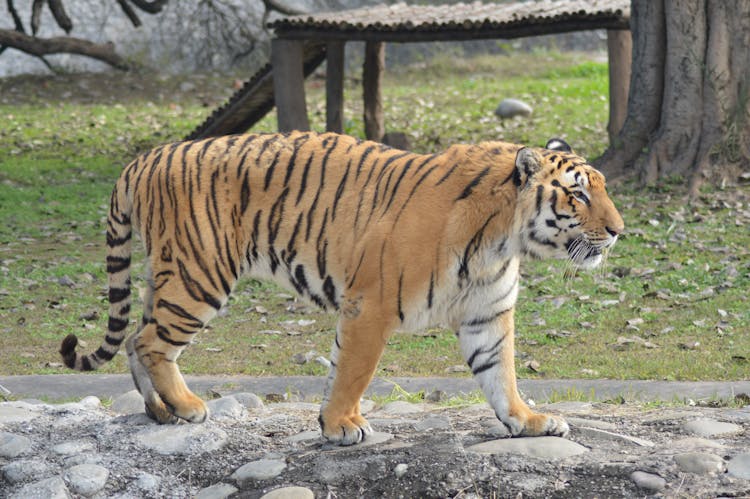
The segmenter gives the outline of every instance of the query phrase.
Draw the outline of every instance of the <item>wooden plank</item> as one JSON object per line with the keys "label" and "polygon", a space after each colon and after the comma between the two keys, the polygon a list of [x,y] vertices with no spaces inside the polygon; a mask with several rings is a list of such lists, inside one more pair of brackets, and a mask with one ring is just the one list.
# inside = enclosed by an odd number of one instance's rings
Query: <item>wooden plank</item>
{"label": "wooden plank", "polygon": [[631,73],[632,55],[632,38],[630,30],[607,30],[607,41],[609,64],[609,101],[610,105],[609,120],[607,128],[611,144],[622,128],[626,115]]}
{"label": "wooden plank", "polygon": [[271,43],[271,62],[273,70],[273,82],[275,101],[277,113],[278,130],[282,132],[294,130],[310,130],[307,113],[304,86],[303,53],[303,43],[299,41],[280,39],[274,39]]}
{"label": "wooden plank", "polygon": [[326,98],[326,130],[331,132],[342,133],[343,129],[344,78],[345,72],[344,64],[345,58],[345,42],[339,41],[335,41],[327,43]]}
{"label": "wooden plank", "polygon": [[381,88],[382,84],[383,72],[385,68],[385,44],[382,42],[367,42],[365,45],[365,55],[363,69],[364,124],[366,138],[372,140],[381,141],[385,132],[384,127],[383,105]]}

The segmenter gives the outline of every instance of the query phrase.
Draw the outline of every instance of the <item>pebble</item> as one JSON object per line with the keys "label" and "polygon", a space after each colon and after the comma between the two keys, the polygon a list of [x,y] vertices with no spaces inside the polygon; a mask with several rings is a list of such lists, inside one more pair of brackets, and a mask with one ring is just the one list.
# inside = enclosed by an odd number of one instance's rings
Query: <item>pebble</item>
{"label": "pebble", "polygon": [[699,419],[686,422],[683,427],[686,432],[691,433],[704,438],[711,438],[731,436],[739,434],[743,431],[742,427],[733,423],[722,422],[711,419]]}
{"label": "pebble", "polygon": [[593,404],[589,402],[571,401],[563,401],[544,405],[544,410],[569,414],[589,414],[593,408]]}
{"label": "pebble", "polygon": [[74,493],[82,495],[87,497],[95,494],[104,488],[110,472],[105,468],[101,466],[88,464],[81,464],[67,469],[64,474],[64,479]]}
{"label": "pebble", "polygon": [[384,405],[380,412],[390,415],[396,415],[411,414],[425,411],[421,406],[409,402],[403,401],[394,401],[388,403]]}
{"label": "pebble", "polygon": [[53,453],[64,456],[71,456],[77,454],[93,452],[95,448],[93,442],[86,440],[76,440],[61,443],[54,446],[50,449]]}
{"label": "pebble", "polygon": [[663,491],[666,487],[667,483],[665,479],[658,475],[641,471],[635,471],[630,476],[633,482],[640,488],[657,492]]}
{"label": "pebble", "polygon": [[217,450],[223,447],[228,439],[228,435],[221,429],[205,425],[177,424],[179,425],[154,425],[139,432],[135,435],[136,441],[142,446],[164,455],[177,455],[198,454]]}
{"label": "pebble", "polygon": [[283,472],[286,467],[286,462],[276,459],[261,459],[246,464],[239,468],[230,477],[241,484],[249,480],[268,480],[277,476]]}
{"label": "pebble", "polygon": [[260,397],[253,393],[245,392],[231,394],[241,405],[248,409],[260,409],[265,407],[264,403]]}
{"label": "pebble", "polygon": [[750,480],[750,453],[735,455],[728,463],[727,466],[728,474],[735,477]]}
{"label": "pebble", "polygon": [[136,390],[132,390],[125,393],[114,399],[110,407],[113,412],[124,415],[141,413],[145,411],[145,404],[142,395]]}
{"label": "pebble", "polygon": [[235,398],[232,395],[211,400],[206,403],[208,407],[212,418],[219,419],[240,419],[244,416],[245,412],[244,406]]}
{"label": "pebble", "polygon": [[675,440],[668,444],[668,449],[675,450],[684,450],[682,451],[701,449],[724,449],[726,446],[718,442],[698,437],[687,437],[685,438]]}
{"label": "pebble", "polygon": [[405,475],[408,469],[408,465],[404,463],[398,463],[394,469],[394,473],[396,477],[400,478]]}
{"label": "pebble", "polygon": [[293,486],[291,487],[284,487],[276,489],[265,494],[259,499],[314,499],[315,497],[313,491],[305,487]]}
{"label": "pebble", "polygon": [[45,462],[35,459],[21,460],[12,461],[1,468],[4,479],[11,483],[19,483],[42,478],[46,475],[50,474],[50,466]]}
{"label": "pebble", "polygon": [[11,458],[17,457],[27,451],[31,446],[31,441],[26,437],[7,432],[0,432],[0,457]]}
{"label": "pebble", "polygon": [[575,430],[580,434],[599,439],[611,440],[628,443],[644,447],[655,447],[654,443],[648,440],[613,432],[596,428],[580,427]]}
{"label": "pebble", "polygon": [[224,499],[239,491],[239,489],[229,484],[223,483],[219,483],[200,490],[195,497],[195,499]]}
{"label": "pebble", "polygon": [[70,499],[71,495],[62,478],[58,477],[52,477],[29,484],[23,487],[14,494],[9,496],[8,499]]}
{"label": "pebble", "polygon": [[546,436],[542,437],[535,437],[503,439],[492,440],[468,447],[466,451],[484,454],[517,454],[545,459],[560,459],[588,452],[587,448],[570,440],[558,437]]}
{"label": "pebble", "polygon": [[429,416],[423,420],[419,422],[414,425],[415,430],[420,431],[447,429],[451,427],[450,419],[445,416],[435,415],[437,416]]}
{"label": "pebble", "polygon": [[158,489],[161,483],[161,479],[153,474],[141,472],[135,482],[135,486],[141,491],[155,493]]}
{"label": "pebble", "polygon": [[580,428],[578,427],[593,428],[604,430],[613,431],[617,429],[617,425],[606,421],[595,420],[591,419],[587,419],[576,417],[566,417],[565,419],[572,428]]}
{"label": "pebble", "polygon": [[506,98],[500,102],[494,113],[499,117],[505,119],[517,116],[527,116],[531,114],[533,110],[529,105],[522,101],[512,98]]}
{"label": "pebble", "polygon": [[723,473],[726,469],[723,459],[716,455],[707,453],[694,452],[675,455],[674,460],[678,466],[683,471],[698,474]]}

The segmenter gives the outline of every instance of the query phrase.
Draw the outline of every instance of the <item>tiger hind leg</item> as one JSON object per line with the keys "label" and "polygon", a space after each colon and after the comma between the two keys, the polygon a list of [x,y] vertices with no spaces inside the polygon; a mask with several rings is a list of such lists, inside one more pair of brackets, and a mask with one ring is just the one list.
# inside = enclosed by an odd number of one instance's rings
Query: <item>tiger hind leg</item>
{"label": "tiger hind leg", "polygon": [[174,422],[174,417],[198,424],[208,418],[208,410],[204,402],[187,387],[176,361],[184,348],[190,343],[192,339],[216,313],[216,309],[205,303],[196,302],[181,292],[157,292],[154,297],[153,315],[144,326],[142,330],[128,341],[128,352],[134,352],[131,362],[131,370],[146,403],[148,414],[161,423]]}

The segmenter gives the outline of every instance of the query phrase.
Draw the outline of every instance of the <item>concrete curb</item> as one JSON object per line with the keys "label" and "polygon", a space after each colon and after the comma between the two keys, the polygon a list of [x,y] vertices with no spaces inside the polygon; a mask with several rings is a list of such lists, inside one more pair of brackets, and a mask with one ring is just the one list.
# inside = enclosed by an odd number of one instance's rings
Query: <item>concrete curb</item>
{"label": "concrete curb", "polygon": [[[654,401],[727,399],[741,393],[750,394],[750,381],[728,381],[676,382],[637,380],[592,380],[573,379],[569,380],[519,380],[519,386],[525,396],[543,404],[552,396],[566,398],[567,394],[580,395],[591,400],[606,400],[621,396],[630,401]],[[0,394],[9,391],[14,398],[40,398],[54,400],[74,399],[92,395],[102,398],[115,397],[134,388],[131,378],[128,374],[67,374],[53,375],[0,376]],[[262,396],[269,393],[295,393],[304,398],[322,395],[326,378],[311,376],[268,377],[235,376],[186,376],[187,384],[200,395],[212,390],[221,393],[252,392]],[[387,378],[376,378],[369,387],[367,395],[389,395],[396,384],[411,394],[423,390],[427,393],[439,389],[449,395],[471,392],[480,388],[472,378],[443,378],[439,377],[411,378]]]}

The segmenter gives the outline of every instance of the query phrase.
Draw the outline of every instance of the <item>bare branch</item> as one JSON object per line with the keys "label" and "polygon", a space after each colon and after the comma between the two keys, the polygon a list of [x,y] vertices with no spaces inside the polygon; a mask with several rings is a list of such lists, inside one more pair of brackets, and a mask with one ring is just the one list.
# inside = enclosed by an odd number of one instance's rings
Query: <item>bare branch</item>
{"label": "bare branch", "polygon": [[19,32],[25,33],[25,31],[20,17],[15,7],[13,0],[7,0],[7,8],[11,15],[13,19],[16,31],[21,31]]}
{"label": "bare branch", "polygon": [[141,10],[151,14],[155,14],[161,12],[164,6],[169,0],[154,0],[150,1],[144,0],[131,0],[133,4],[137,6]]}
{"label": "bare branch", "polygon": [[132,8],[127,2],[127,0],[117,0],[117,2],[120,6],[125,14],[130,20],[132,24],[136,27],[140,27],[142,23],[136,13]]}
{"label": "bare branch", "polygon": [[64,53],[73,53],[97,59],[119,69],[125,70],[129,69],[128,63],[114,51],[114,47],[112,43],[96,44],[84,39],[69,37],[37,38],[12,30],[0,29],[0,45],[5,45],[38,57],[51,54]]}
{"label": "bare branch", "polygon": [[286,15],[298,15],[305,14],[307,11],[300,10],[290,7],[286,6],[282,4],[276,0],[262,0],[265,6],[267,11],[274,10]]}
{"label": "bare branch", "polygon": [[61,27],[66,33],[70,33],[73,27],[72,21],[66,12],[62,3],[61,0],[48,0],[48,4],[53,15],[59,27]]}
{"label": "bare branch", "polygon": [[40,23],[40,18],[42,10],[47,0],[34,0],[32,6],[31,20],[31,24],[32,34],[36,35],[39,29]]}

